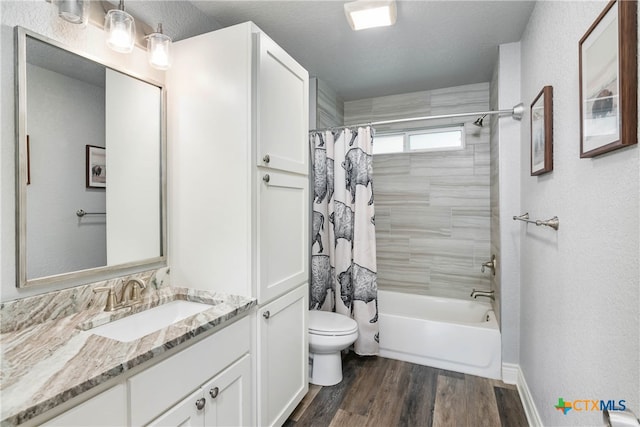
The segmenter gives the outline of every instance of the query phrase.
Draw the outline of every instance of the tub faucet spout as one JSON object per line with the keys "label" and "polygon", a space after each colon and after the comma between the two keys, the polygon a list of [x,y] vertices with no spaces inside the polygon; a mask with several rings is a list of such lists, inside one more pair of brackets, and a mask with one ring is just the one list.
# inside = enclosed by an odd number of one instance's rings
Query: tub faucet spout
{"label": "tub faucet spout", "polygon": [[477,299],[478,296],[490,298],[491,300],[495,300],[494,291],[494,290],[487,291],[477,290],[476,291],[474,287],[471,294],[469,295],[475,299]]}

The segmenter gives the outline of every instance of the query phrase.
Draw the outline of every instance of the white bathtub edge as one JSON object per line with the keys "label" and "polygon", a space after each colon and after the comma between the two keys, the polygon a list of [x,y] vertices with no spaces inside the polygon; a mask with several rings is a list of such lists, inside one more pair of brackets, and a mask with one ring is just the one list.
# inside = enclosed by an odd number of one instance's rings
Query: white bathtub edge
{"label": "white bathtub edge", "polygon": [[515,384],[517,388],[525,413],[529,426],[538,427],[544,426],[523,373],[518,364],[504,363],[502,365],[502,381],[507,384]]}

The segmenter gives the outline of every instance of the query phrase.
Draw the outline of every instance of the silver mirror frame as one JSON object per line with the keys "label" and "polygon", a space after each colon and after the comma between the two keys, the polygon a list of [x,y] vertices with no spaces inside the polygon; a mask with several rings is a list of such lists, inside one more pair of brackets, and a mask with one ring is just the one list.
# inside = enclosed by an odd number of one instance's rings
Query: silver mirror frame
{"label": "silver mirror frame", "polygon": [[[94,282],[155,268],[167,266],[167,148],[166,139],[167,119],[166,88],[163,84],[143,76],[126,71],[115,65],[67,46],[59,42],[16,25],[14,29],[15,41],[15,124],[16,141],[15,148],[15,193],[16,212],[15,223],[16,259],[16,286],[20,288],[55,284],[71,286]],[[157,87],[161,90],[161,117],[160,142],[161,166],[160,175],[161,250],[161,256],[117,265],[99,267],[31,279],[27,279],[26,250],[26,214],[27,210],[26,199],[27,165],[26,132],[26,113],[27,109],[26,92],[26,40],[27,36],[85,58],[119,72]]]}

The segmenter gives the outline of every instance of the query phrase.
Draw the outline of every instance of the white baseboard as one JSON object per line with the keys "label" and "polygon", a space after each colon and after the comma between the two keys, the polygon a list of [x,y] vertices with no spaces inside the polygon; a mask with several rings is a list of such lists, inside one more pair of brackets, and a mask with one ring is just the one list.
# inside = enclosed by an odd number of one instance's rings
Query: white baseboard
{"label": "white baseboard", "polygon": [[515,364],[503,363],[502,368],[503,382],[509,384],[516,384],[517,388],[529,425],[535,427],[542,427],[543,424],[528,386],[519,365]]}
{"label": "white baseboard", "polygon": [[518,379],[519,365],[515,364],[507,363],[502,363],[502,381],[507,384],[511,384],[516,385]]}

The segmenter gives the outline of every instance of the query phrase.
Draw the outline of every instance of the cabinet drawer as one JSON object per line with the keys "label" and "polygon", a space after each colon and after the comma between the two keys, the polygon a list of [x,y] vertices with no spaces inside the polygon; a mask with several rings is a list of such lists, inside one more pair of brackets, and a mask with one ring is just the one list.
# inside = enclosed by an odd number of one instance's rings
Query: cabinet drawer
{"label": "cabinet drawer", "polygon": [[207,379],[212,377],[250,350],[250,318],[245,317],[203,340],[133,377],[128,379],[132,425],[144,425],[202,385]]}
{"label": "cabinet drawer", "polygon": [[123,382],[111,388],[52,419],[41,425],[44,426],[63,426],[67,427],[78,426],[115,426],[126,425],[127,404],[126,395],[126,388]]}

